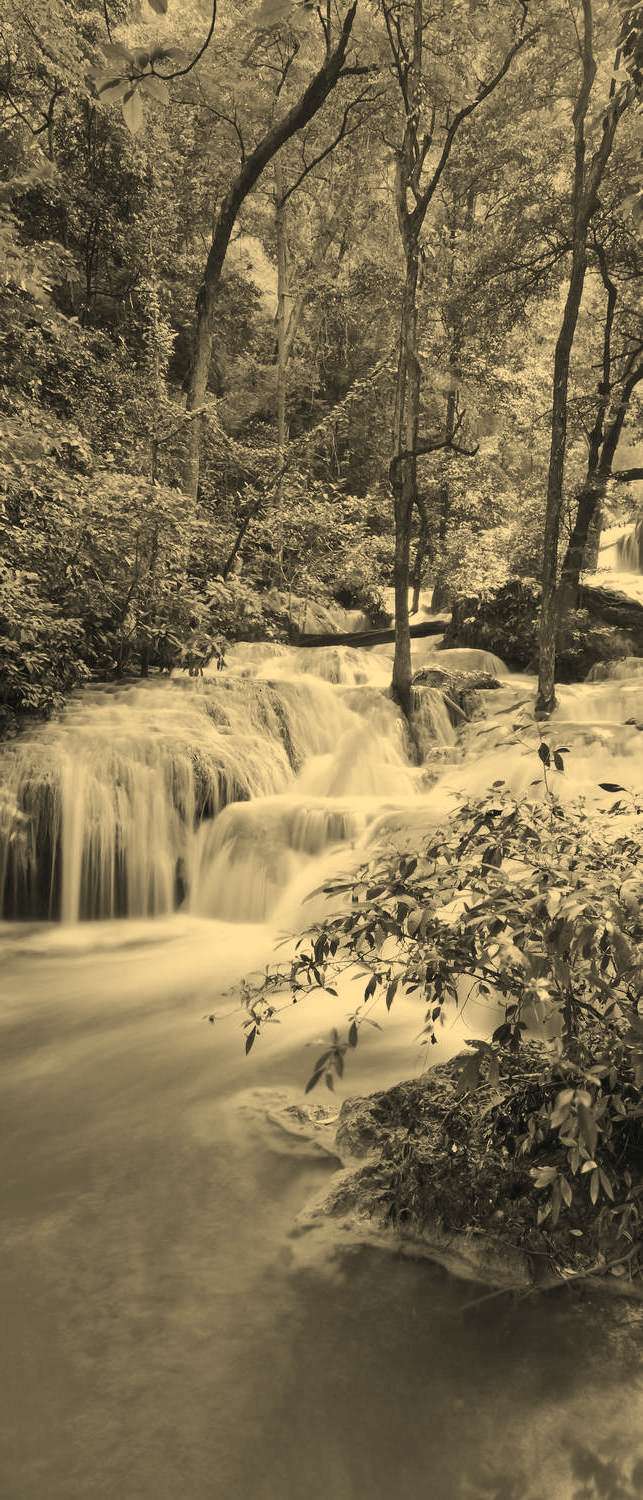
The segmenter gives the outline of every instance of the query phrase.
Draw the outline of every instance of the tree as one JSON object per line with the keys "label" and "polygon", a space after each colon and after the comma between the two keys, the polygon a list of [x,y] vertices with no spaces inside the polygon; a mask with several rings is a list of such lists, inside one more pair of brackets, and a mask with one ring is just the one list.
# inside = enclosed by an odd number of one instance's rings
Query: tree
{"label": "tree", "polygon": [[557,591],[558,555],[565,472],[570,364],[588,264],[588,244],[591,221],[598,209],[598,194],[609,160],[619,122],[634,96],[635,88],[629,76],[623,81],[617,80],[623,32],[616,50],[615,69],[609,85],[608,100],[602,118],[600,141],[588,161],[587,142],[588,115],[598,68],[595,53],[595,0],[582,0],[580,28],[577,32],[580,75],[572,117],[574,158],[570,213],[571,261],[566,295],[554,358],[550,449],[542,565],[542,599],[539,644],[537,711],[546,717],[555,707],[555,670],[558,605]]}
{"label": "tree", "polygon": [[[217,212],[209,250],[198,295],[191,361],[186,384],[187,410],[198,413],[205,399],[209,375],[215,311],[222,273],[232,233],[243,204],[266,168],[288,140],[314,117],[346,71],[345,66],[358,0],[354,0],[345,15],[335,40],[331,7],[325,13],[319,12],[324,34],[325,53],[323,61],[300,96],[282,116],[271,124],[247,156],[242,149],[242,163]],[[198,490],[201,435],[201,421],[191,422],[184,472],[184,489],[195,498]],[[296,43],[284,59],[276,95],[281,91],[298,48]]]}
{"label": "tree", "polygon": [[[274,187],[274,219],[277,272],[277,430],[279,451],[284,451],[287,439],[288,366],[304,315],[333,244],[339,240],[336,270],[340,267],[351,239],[350,220],[355,212],[355,195],[362,172],[353,148],[348,164],[334,161],[341,147],[362,131],[378,100],[378,93],[367,85],[347,101],[339,120],[328,119],[328,129],[314,136],[311,130],[300,133],[301,148],[296,160],[284,162],[284,151],[275,158]],[[293,198],[308,189],[309,208],[305,249],[293,278],[290,247]]]}
{"label": "tree", "polygon": [[[404,281],[400,319],[391,462],[389,472],[395,518],[395,554],[394,571],[396,634],[392,691],[408,717],[411,712],[411,663],[408,596],[413,515],[417,500],[417,465],[419,456],[439,451],[466,452],[456,440],[463,417],[442,435],[424,436],[420,433],[421,369],[418,345],[418,293],[420,282],[421,236],[426,217],[448,163],[461,127],[495,90],[507,74],[515,57],[534,34],[525,30],[526,7],[521,7],[518,34],[506,51],[500,64],[479,87],[474,97],[454,110],[449,89],[445,103],[443,89],[436,89],[426,63],[426,20],[422,0],[403,5],[382,0],[382,12],[402,109],[401,133],[395,148],[395,204],[404,260]],[[450,33],[451,60],[460,40]],[[461,93],[463,77],[457,79]]]}
{"label": "tree", "polygon": [[567,612],[576,607],[581,573],[588,563],[589,540],[591,535],[597,550],[603,506],[609,485],[624,484],[643,477],[643,468],[625,468],[617,462],[617,452],[637,389],[643,376],[643,341],[638,307],[631,305],[629,292],[640,271],[634,219],[623,209],[622,192],[617,181],[616,203],[603,204],[602,212],[593,223],[590,248],[604,301],[603,316],[603,334],[598,385],[589,423],[586,428],[587,458],[585,474],[575,501],[575,515],[561,569],[558,605],[559,627],[563,624]]}

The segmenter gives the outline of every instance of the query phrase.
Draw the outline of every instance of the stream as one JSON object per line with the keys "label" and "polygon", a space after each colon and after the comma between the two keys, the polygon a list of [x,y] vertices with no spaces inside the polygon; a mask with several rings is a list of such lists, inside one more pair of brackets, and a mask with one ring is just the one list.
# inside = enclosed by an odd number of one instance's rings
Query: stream
{"label": "stream", "polygon": [[[2,1175],[2,1500],[451,1500],[633,1500],[643,1489],[632,1314],[626,1305],[572,1294],[494,1298],[443,1268],[356,1243],[319,1246],[296,1226],[297,1214],[329,1181],[334,1163],[320,1150],[270,1123],[271,1102],[302,1097],[316,1043],[346,1017],[351,995],[310,999],[265,1033],[246,1059],[233,986],[272,958],[279,935],[299,931],[324,908],[314,892],[328,873],[358,865],[383,832],[400,843],[447,818],[462,793],[478,794],[501,775],[518,792],[534,780],[534,752],[508,741],[516,716],[528,722],[534,684],[481,651],[439,651],[438,663],[493,670],[502,686],[481,695],[481,716],[457,737],[439,690],[426,690],[422,715],[425,765],[412,765],[403,724],[387,695],[392,648],[300,650],[267,644],[234,647],[224,672],[85,691],[61,715],[3,750],[3,783],[25,816],[3,830],[0,869],[5,919],[0,926]],[[562,687],[551,730],[571,749],[563,794],[610,802],[598,780],[643,787],[643,674]],[[372,1030],[337,1088],[337,1100],[409,1077],[421,1066],[418,1008],[410,999],[394,1005],[383,1036]],[[481,1004],[475,1013],[449,1019],[431,1061],[446,1059],[491,1024]],[[638,559],[621,546],[620,565],[639,586]],[[414,643],[416,667],[432,657],[436,637]]]}

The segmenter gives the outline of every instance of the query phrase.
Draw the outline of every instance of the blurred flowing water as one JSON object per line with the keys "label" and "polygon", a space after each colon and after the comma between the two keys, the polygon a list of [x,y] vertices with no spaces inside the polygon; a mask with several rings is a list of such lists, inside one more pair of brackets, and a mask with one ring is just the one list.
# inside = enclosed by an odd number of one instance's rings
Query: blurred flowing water
{"label": "blurred flowing water", "polygon": [[[4,1409],[0,1495],[13,1500],[387,1500],[394,1494],[431,1500],[628,1500],[639,1492],[633,1330],[628,1309],[567,1297],[494,1300],[439,1268],[349,1245],[316,1257],[293,1227],[299,1209],[327,1182],[334,1165],[322,1151],[269,1125],[270,1100],[301,1097],[316,1044],[350,1009],[350,990],[300,1005],[245,1058],[237,1013],[210,1026],[204,1017],[235,1010],[234,985],[270,959],[280,934],[300,930],[324,905],[304,899],[328,874],[360,863],[384,830],[402,842],[449,816],[462,794],[482,792],[501,775],[519,792],[534,779],[533,751],[509,741],[516,717],[528,723],[534,683],[502,671],[501,688],[481,696],[484,713],[458,743],[440,692],[428,691],[423,708],[426,765],[412,764],[405,727],[388,696],[389,648],[300,650],[266,645],[235,647],[227,670],[196,681],[157,682],[84,692],[59,719],[2,751],[4,783],[20,814],[2,825],[2,1130],[4,1336],[2,1346]],[[629,676],[562,689],[553,731],[572,747],[564,794],[598,797],[598,779],[642,785],[643,678]],[[338,1099],[395,1081],[420,1067],[418,1007],[396,1000],[383,1037],[372,1031],[337,1091]],[[447,1057],[491,1024],[486,1008],[449,1020],[433,1061]],[[451,651],[439,661],[472,668],[476,653]]]}

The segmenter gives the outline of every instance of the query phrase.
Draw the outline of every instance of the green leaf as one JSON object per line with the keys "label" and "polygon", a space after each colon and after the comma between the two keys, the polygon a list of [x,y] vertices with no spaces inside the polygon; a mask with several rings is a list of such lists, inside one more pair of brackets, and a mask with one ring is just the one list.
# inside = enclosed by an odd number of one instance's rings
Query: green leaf
{"label": "green leaf", "polygon": [[600,789],[613,793],[624,791],[627,789],[618,784],[608,782],[606,783],[598,783]]}
{"label": "green leaf", "polygon": [[130,134],[137,135],[143,132],[145,122],[144,110],[138,89],[134,88],[123,98],[122,109],[123,117]]}
{"label": "green leaf", "polygon": [[394,978],[388,985],[386,993],[386,1008],[390,1011],[391,1006],[392,1006],[399,983],[399,978]]}
{"label": "green leaf", "polygon": [[558,1174],[558,1169],[554,1166],[543,1166],[530,1169],[536,1188],[541,1189],[550,1186],[555,1180]]}
{"label": "green leaf", "polygon": [[538,748],[538,755],[545,767],[549,767],[551,762],[551,754],[549,746],[543,742],[541,742]]}
{"label": "green leaf", "polygon": [[149,74],[142,79],[140,85],[140,90],[146,97],[150,97],[160,104],[167,105],[170,101],[170,91],[167,82],[161,78],[153,74]]}
{"label": "green leaf", "polygon": [[356,1023],[354,1020],[349,1027],[348,1036],[348,1043],[351,1048],[355,1048],[358,1043],[358,1028]]}
{"label": "green leaf", "polygon": [[577,1108],[581,1137],[592,1158],[594,1156],[596,1149],[598,1137],[598,1131],[595,1119],[592,1110],[582,1103],[578,1103]]}
{"label": "green leaf", "polygon": [[565,1177],[561,1175],[560,1180],[560,1189],[563,1202],[567,1207],[571,1207],[573,1196],[572,1189],[569,1183]]}
{"label": "green leaf", "polygon": [[131,87],[131,82],[128,76],[121,72],[116,74],[113,69],[95,72],[91,75],[97,94],[101,97],[105,97],[105,102],[112,103],[117,97],[119,101]]}
{"label": "green leaf", "polygon": [[257,1033],[257,1027],[255,1026],[247,1033],[245,1044],[245,1052],[247,1056],[254,1044]]}

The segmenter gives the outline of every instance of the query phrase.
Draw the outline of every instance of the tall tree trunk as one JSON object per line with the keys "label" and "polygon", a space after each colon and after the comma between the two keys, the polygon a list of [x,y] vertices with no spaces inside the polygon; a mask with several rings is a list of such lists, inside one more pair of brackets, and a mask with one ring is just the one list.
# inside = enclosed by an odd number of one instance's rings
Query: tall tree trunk
{"label": "tall tree trunk", "polygon": [[394,582],[396,633],[392,685],[394,695],[405,715],[410,716],[412,704],[411,682],[412,672],[409,626],[409,605],[410,557],[413,511],[417,496],[417,445],[420,409],[420,368],[417,350],[417,296],[419,263],[417,239],[408,233],[406,244],[406,276],[402,303],[393,436],[393,456],[390,471],[394,502],[395,532]]}
{"label": "tall tree trunk", "polygon": [[283,175],[278,157],[275,164],[275,224],[277,259],[277,424],[278,446],[280,454],[284,452],[288,438],[287,425],[287,371],[289,351],[287,347],[288,313],[287,309],[288,289],[288,258],[286,221],[287,207],[284,197]]}
{"label": "tall tree trunk", "polygon": [[412,585],[413,593],[412,597],[411,614],[418,613],[422,582],[423,571],[425,561],[430,552],[429,545],[429,523],[427,510],[424,498],[417,494],[417,508],[420,519],[415,558],[412,573]]}
{"label": "tall tree trunk", "polygon": [[542,572],[542,598],[540,627],[538,691],[536,709],[538,713],[549,714],[555,707],[555,675],[557,620],[557,602],[556,595],[560,525],[562,507],[567,428],[567,411],[570,361],[586,273],[586,236],[584,236],[575,253],[562,323],[555,351],[550,460],[549,467]]}
{"label": "tall tree trunk", "polygon": [[[552,403],[551,438],[543,551],[538,686],[535,712],[540,716],[548,716],[556,706],[555,687],[556,646],[560,613],[560,602],[557,585],[558,557],[566,451],[568,390],[571,357],[587,268],[589,224],[599,205],[598,192],[610,156],[618,122],[631,97],[627,89],[618,90],[614,78],[610,86],[609,101],[603,117],[601,138],[587,171],[585,127],[596,70],[593,48],[593,0],[582,0],[582,29],[579,41],[581,56],[581,78],[573,114],[574,136],[574,169],[572,195],[572,262],[562,321],[555,352]],[[616,67],[621,56],[617,48]]]}
{"label": "tall tree trunk", "polygon": [[183,475],[183,487],[195,499],[198,489],[203,420],[200,410],[206,399],[212,347],[214,317],[224,264],[231,236],[242,205],[265,169],[285,143],[318,113],[340,78],[354,22],[358,0],[354,0],[345,16],[335,48],[329,48],[324,62],[299,99],[284,116],[273,125],[243,163],[237,176],[222,202],[216,219],[202,283],[197,296],[191,364],[186,381],[186,406],[188,411],[196,414],[190,423]]}
{"label": "tall tree trunk", "polygon": [[[643,365],[637,362],[639,354],[636,348],[630,354],[616,391],[612,390],[611,334],[618,290],[609,275],[605,251],[599,251],[599,262],[604,283],[608,294],[604,333],[601,397],[595,421],[589,437],[589,452],[586,478],[578,500],[577,511],[571,537],[562,565],[558,597],[559,629],[567,612],[577,606],[581,573],[589,563],[588,550],[591,542],[593,559],[596,564],[600,534],[601,513],[608,482],[612,476],[615,456],[634,390],[643,377]],[[608,406],[611,410],[607,422]]]}

